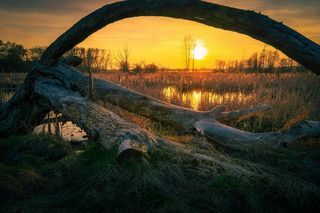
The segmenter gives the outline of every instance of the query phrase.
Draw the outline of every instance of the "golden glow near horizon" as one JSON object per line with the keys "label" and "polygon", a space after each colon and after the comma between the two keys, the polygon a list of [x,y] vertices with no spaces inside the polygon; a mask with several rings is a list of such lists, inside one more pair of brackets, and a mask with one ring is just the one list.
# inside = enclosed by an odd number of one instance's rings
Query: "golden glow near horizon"
{"label": "golden glow near horizon", "polygon": [[192,55],[193,55],[195,60],[201,60],[207,55],[208,51],[204,46],[203,41],[199,40],[196,40],[196,44],[194,49],[192,51]]}
{"label": "golden glow near horizon", "polygon": [[181,106],[189,107],[195,110],[204,110],[200,109],[205,105],[208,105],[208,103],[211,105],[217,105],[230,102],[230,103],[235,102],[245,104],[255,97],[251,94],[245,94],[241,92],[233,92],[217,93],[210,91],[191,90],[186,92],[180,92],[177,88],[172,86],[169,86],[164,88],[162,92],[164,97],[164,100],[171,103],[176,104],[175,100],[183,105]]}
{"label": "golden glow near horizon", "polygon": [[155,63],[162,66],[173,68],[184,68],[185,65],[183,47],[183,41],[185,36],[190,34],[196,41],[196,47],[195,58],[197,61],[194,68],[212,68],[216,59],[228,60],[241,59],[244,57],[249,57],[253,52],[262,50],[265,44],[248,36],[233,32],[223,30],[194,22],[178,19],[162,17],[138,17],[121,20],[109,25],[92,35],[78,46],[89,48],[97,48],[108,49],[115,55],[126,44],[131,51],[130,60],[132,64],[143,61],[147,63]]}

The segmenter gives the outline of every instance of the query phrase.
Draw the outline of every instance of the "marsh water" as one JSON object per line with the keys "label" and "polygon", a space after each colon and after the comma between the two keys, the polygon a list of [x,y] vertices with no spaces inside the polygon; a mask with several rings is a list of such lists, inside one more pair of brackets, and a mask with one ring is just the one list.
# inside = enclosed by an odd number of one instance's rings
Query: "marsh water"
{"label": "marsh water", "polygon": [[253,95],[249,93],[246,94],[242,92],[229,92],[219,93],[211,91],[196,89],[189,91],[183,92],[179,91],[176,87],[172,86],[168,86],[163,89],[162,92],[166,101],[172,103],[180,103],[184,106],[188,106],[194,110],[198,110],[202,108],[201,106],[206,104],[213,105],[217,105],[230,102],[236,102],[241,104],[245,104],[253,99]]}
{"label": "marsh water", "polygon": [[[86,133],[80,128],[76,125],[69,121],[64,123],[60,122],[58,123],[59,129],[58,133],[64,140],[69,141],[83,141],[87,140]],[[47,134],[51,134],[56,135],[56,131],[57,125],[56,123],[45,123],[47,124],[42,124],[38,126],[34,129],[34,133],[39,134],[43,133]],[[50,124],[50,128],[49,126]]]}

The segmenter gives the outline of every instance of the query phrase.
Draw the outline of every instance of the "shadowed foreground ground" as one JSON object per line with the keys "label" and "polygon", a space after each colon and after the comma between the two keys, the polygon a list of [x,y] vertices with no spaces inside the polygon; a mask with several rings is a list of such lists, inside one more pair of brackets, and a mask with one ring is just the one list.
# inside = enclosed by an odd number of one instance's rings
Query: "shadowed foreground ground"
{"label": "shadowed foreground ground", "polygon": [[320,152],[319,141],[314,140],[304,141],[286,149],[275,150],[256,148],[252,148],[246,151],[237,152],[212,146],[202,139],[191,137],[178,138],[179,140],[189,144],[191,148],[198,151],[216,158],[221,163],[214,163],[210,164],[188,158],[182,154],[165,151],[160,151],[151,156],[146,156],[128,161],[120,165],[115,161],[116,151],[104,151],[95,145],[90,145],[83,151],[76,151],[71,148],[70,144],[59,139],[47,136],[27,135],[29,136],[17,136],[4,140],[0,140],[0,212],[209,212],[314,212],[320,208]]}
{"label": "shadowed foreground ground", "polygon": [[[120,165],[116,160],[116,151],[104,151],[96,145],[90,145],[83,151],[76,151],[69,143],[53,137],[36,135],[18,136],[0,140],[0,212],[150,212],[316,212],[320,207],[320,139],[298,142],[287,148],[273,149],[261,146],[240,151],[236,151],[212,145],[203,139],[190,136],[178,137],[173,129],[143,119],[115,107],[106,106],[122,117],[160,135],[165,135],[174,141],[182,143],[196,152],[201,153],[216,159],[215,163],[196,160],[182,154],[162,150],[148,156],[128,161]],[[261,75],[209,73],[174,75],[167,73],[139,75],[113,74],[98,77],[108,79],[140,92],[154,96],[159,99],[181,105],[185,104],[176,95],[171,100],[167,100],[163,89],[169,86],[175,86],[178,92],[195,90],[203,91],[209,88],[214,92],[226,93],[231,91],[250,92],[256,97],[242,105],[236,99],[225,103],[229,109],[237,109],[260,103],[270,103],[273,109],[260,117],[256,117],[229,124],[242,129],[255,132],[276,130],[302,119],[319,119],[319,78],[306,74],[282,74],[278,79],[276,75]],[[21,80],[2,78],[12,88],[12,82],[21,82],[24,76],[17,75]],[[0,91],[0,98],[3,102],[12,95],[6,91]],[[200,107],[213,107],[216,103],[209,103],[200,101]],[[191,107],[188,102],[185,107]]]}

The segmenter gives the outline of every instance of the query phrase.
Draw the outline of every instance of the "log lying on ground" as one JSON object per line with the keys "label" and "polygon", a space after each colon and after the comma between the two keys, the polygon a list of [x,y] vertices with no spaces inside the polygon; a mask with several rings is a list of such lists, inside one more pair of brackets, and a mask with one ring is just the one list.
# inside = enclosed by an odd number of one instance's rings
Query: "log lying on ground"
{"label": "log lying on ground", "polygon": [[[269,105],[264,104],[249,108],[232,111],[225,111],[225,107],[221,105],[209,111],[203,112],[197,111],[167,103],[139,93],[126,88],[107,80],[98,79],[94,79],[94,100],[110,103],[113,105],[118,106],[126,110],[151,119],[155,121],[179,127],[185,132],[189,132],[193,130],[194,126],[189,124],[195,123],[195,121],[207,118],[229,120],[237,120],[263,113],[270,109]],[[67,86],[69,89],[80,92],[84,96],[88,96],[89,91],[88,86],[90,81],[88,77],[75,68],[73,67],[61,64],[53,67],[48,67],[38,64],[36,68],[37,71],[46,75],[53,75]]]}
{"label": "log lying on ground", "polygon": [[74,123],[86,132],[90,140],[96,141],[99,145],[108,150],[118,146],[118,158],[122,160],[132,155],[149,152],[159,146],[174,147],[173,143],[168,142],[134,124],[126,122],[121,118],[107,109],[68,89],[64,88],[60,81],[39,77],[35,83],[35,88],[34,92],[47,100],[49,105],[56,111],[60,112],[66,118]]}
{"label": "log lying on ground", "polygon": [[107,150],[118,148],[118,161],[121,162],[134,156],[150,153],[160,148],[179,152],[199,161],[199,166],[210,164],[215,168],[218,167],[245,175],[257,175],[241,166],[233,164],[230,160],[220,155],[211,153],[212,157],[204,154],[196,152],[184,146],[159,137],[136,125],[128,122],[124,120],[112,112],[101,106],[82,96],[77,93],[65,88],[65,84],[55,79],[51,79],[40,77],[35,81],[34,93],[42,97],[52,108],[50,109],[57,111],[77,125],[85,130],[85,131],[90,138]]}
{"label": "log lying on ground", "polygon": [[[109,81],[98,79],[94,79],[94,102],[106,102],[120,107],[131,112],[151,119],[162,123],[166,125],[171,124],[187,132],[194,131],[206,137],[211,141],[218,143],[222,145],[238,149],[246,148],[246,145],[265,143],[275,146],[282,144],[287,145],[294,141],[308,137],[320,137],[320,122],[312,121],[303,121],[283,131],[278,132],[260,133],[251,133],[227,126],[217,121],[217,118],[222,117],[225,119],[238,119],[244,116],[252,115],[269,109],[269,106],[265,105],[229,112],[224,112],[225,107],[219,106],[210,111],[200,112],[177,106],[157,100],[153,98],[130,90]],[[88,93],[88,87],[89,81],[88,77],[72,67],[65,65],[60,65],[49,67],[38,65],[37,68],[38,72],[48,75],[53,75],[62,82],[65,86],[71,90],[77,91],[85,97]]]}
{"label": "log lying on ground", "polygon": [[[266,16],[250,11],[246,11],[195,0],[130,0],[107,5],[84,18],[77,23],[48,47],[42,56],[35,70],[27,76],[27,80],[10,101],[0,107],[0,137],[22,132],[27,132],[44,118],[45,114],[51,109],[47,105],[48,101],[65,115],[74,116],[72,109],[100,111],[109,116],[114,118],[111,114],[96,103],[79,101],[81,96],[65,96],[71,99],[54,98],[53,90],[58,93],[57,87],[49,91],[39,82],[36,88],[39,92],[35,93],[35,82],[41,77],[46,77],[48,82],[54,76],[60,80],[66,94],[77,92],[82,96],[88,95],[88,90],[84,85],[89,85],[88,78],[69,66],[57,64],[62,55],[85,39],[90,35],[105,26],[116,21],[126,18],[140,16],[164,16],[185,19],[228,30],[234,31],[248,35],[254,38],[267,43],[283,52],[311,70],[315,73],[320,74],[320,46],[297,32],[280,23],[273,20]],[[235,119],[266,110],[266,105],[232,112],[224,112],[224,108],[220,106],[208,112],[198,112],[156,100],[150,97],[139,94],[107,81],[95,80],[95,88],[93,100],[97,102],[107,102],[132,112],[165,124],[173,124],[187,131],[195,130],[213,141],[230,146],[238,147],[244,144],[261,143],[277,144],[282,143],[287,144],[302,137],[319,136],[320,132],[319,122],[308,121],[300,123],[283,132],[259,133],[250,133],[229,127],[217,121],[218,118]],[[84,126],[92,137],[98,136],[84,124],[88,123],[98,129],[103,135],[104,129],[90,120],[93,116],[86,118],[79,115],[77,122]],[[69,58],[60,62],[75,66],[82,62],[75,58]],[[125,143],[121,146],[121,150],[125,150],[132,145],[128,141],[124,139]],[[147,132],[141,134],[150,141],[149,145],[155,142]],[[104,122],[100,116],[98,122]],[[127,127],[126,123],[117,122]]]}
{"label": "log lying on ground", "polygon": [[194,123],[194,126],[197,132],[198,132],[204,136],[210,141],[212,141],[224,146],[230,147],[236,149],[245,149],[249,146],[255,145],[262,144],[270,145],[276,147],[280,145],[287,146],[291,143],[301,139],[312,137],[320,137],[320,122],[316,121],[301,121],[292,126],[285,130],[277,132],[257,133],[252,133],[240,130],[223,124],[217,121],[210,119],[203,119],[205,120],[200,120]]}
{"label": "log lying on ground", "polygon": [[[17,133],[23,133],[31,131],[39,123],[28,120],[28,126],[20,124],[26,118],[36,118],[39,116],[45,120],[45,114],[52,110],[62,114],[63,118],[71,121],[83,129],[89,137],[103,148],[108,150],[118,148],[117,159],[120,163],[134,156],[139,156],[147,153],[151,153],[159,148],[181,153],[193,159],[197,160],[199,169],[202,167],[215,169],[219,168],[243,175],[251,176],[257,174],[239,165],[234,164],[231,160],[219,154],[211,153],[209,156],[205,154],[196,152],[184,146],[159,137],[136,125],[125,121],[114,113],[80,95],[77,91],[66,89],[64,83],[46,75],[41,77],[38,72],[38,76],[28,94],[37,98],[37,100],[41,100],[38,110],[30,116],[28,105],[22,105],[24,100],[29,104],[27,97],[22,92],[18,92],[14,98],[1,108],[1,116],[7,113],[5,117],[1,117],[0,136],[4,137]],[[19,114],[12,113],[9,106],[13,107],[13,111],[17,111]],[[2,125],[6,122],[11,122],[9,127]],[[5,133],[7,129],[11,134]],[[26,92],[23,87],[20,90]],[[20,112],[26,112],[25,116]]]}

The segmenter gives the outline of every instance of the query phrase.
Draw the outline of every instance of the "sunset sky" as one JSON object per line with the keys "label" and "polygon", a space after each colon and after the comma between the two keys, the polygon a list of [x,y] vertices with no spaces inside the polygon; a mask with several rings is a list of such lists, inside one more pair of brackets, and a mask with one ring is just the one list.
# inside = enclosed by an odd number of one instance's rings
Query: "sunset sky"
{"label": "sunset sky", "polygon": [[[141,61],[152,62],[169,67],[183,67],[182,42],[185,35],[190,34],[204,46],[209,51],[203,60],[196,61],[196,67],[211,67],[215,59],[238,59],[249,56],[252,52],[261,50],[264,44],[244,35],[214,28],[188,21],[159,17],[139,17],[124,20],[114,23],[95,33],[80,45],[84,47],[97,47],[111,50],[115,54],[126,43],[131,50],[131,59],[133,63]],[[14,41],[27,47],[38,46],[47,46],[82,17],[104,5],[116,1],[104,0],[0,0],[0,39],[4,41]],[[314,0],[232,0],[209,0],[212,2],[240,8],[258,11],[286,24],[316,42],[320,44],[320,0]]]}

